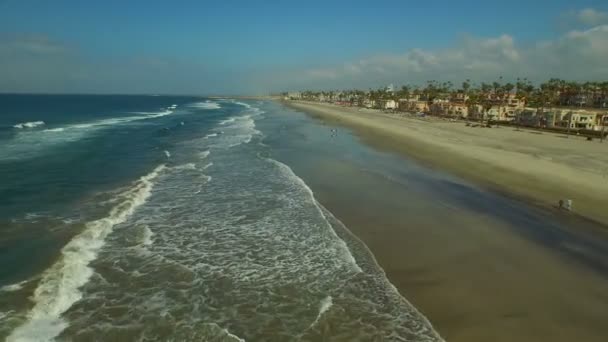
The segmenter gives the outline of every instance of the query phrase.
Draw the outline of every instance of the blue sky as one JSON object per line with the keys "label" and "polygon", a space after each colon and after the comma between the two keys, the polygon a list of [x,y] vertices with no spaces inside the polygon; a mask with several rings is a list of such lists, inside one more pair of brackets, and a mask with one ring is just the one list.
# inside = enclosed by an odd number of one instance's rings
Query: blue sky
{"label": "blue sky", "polygon": [[526,77],[539,80],[548,77],[608,79],[608,70],[601,57],[608,49],[608,4],[603,1],[431,1],[204,1],[62,1],[0,0],[0,75],[0,92],[170,93],[208,94],[227,93],[261,93],[286,89],[316,88],[373,87],[386,83],[421,83],[428,79],[456,80],[466,78],[482,81],[502,74],[505,78]]}

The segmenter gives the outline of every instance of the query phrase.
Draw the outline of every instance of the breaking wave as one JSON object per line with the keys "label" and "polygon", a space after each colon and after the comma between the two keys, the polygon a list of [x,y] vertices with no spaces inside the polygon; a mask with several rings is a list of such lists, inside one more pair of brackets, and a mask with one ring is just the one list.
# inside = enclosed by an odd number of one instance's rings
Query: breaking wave
{"label": "breaking wave", "polygon": [[19,129],[30,128],[34,128],[36,127],[45,125],[45,122],[43,121],[33,121],[31,122],[27,122],[15,124],[13,127]]}
{"label": "breaking wave", "polygon": [[[0,154],[0,160],[5,159],[11,160],[16,159],[22,159],[35,156],[49,147],[80,140],[91,132],[121,124],[126,124],[165,116],[174,113],[170,110],[163,110],[155,112],[144,112],[130,113],[136,115],[121,117],[110,118],[89,122],[71,124],[60,127],[53,127],[42,130],[24,130],[17,133],[14,138],[6,143]],[[24,123],[16,125],[13,127],[28,128],[44,125],[43,121],[31,123]]]}
{"label": "breaking wave", "polygon": [[33,295],[34,307],[29,311],[27,321],[12,332],[6,341],[35,341],[41,339],[53,339],[67,327],[67,323],[61,319],[61,315],[83,296],[79,288],[87,283],[94,271],[88,264],[95,259],[98,252],[104,244],[106,238],[117,224],[125,222],[129,216],[149,198],[154,185],[153,181],[165,169],[165,165],[160,165],[151,172],[133,183],[131,187],[119,194],[120,202],[112,208],[106,217],[87,223],[84,230],[70,241],[62,250],[61,258],[45,272]]}
{"label": "breaking wave", "polygon": [[225,125],[229,123],[235,122],[235,118],[233,117],[231,118],[229,118],[224,120],[218,123],[221,125]]}
{"label": "breaking wave", "polygon": [[27,280],[25,280],[18,283],[6,285],[0,287],[0,292],[12,292],[17,291],[22,289],[24,285],[29,281]]}
{"label": "breaking wave", "polygon": [[221,107],[219,103],[206,100],[208,101],[203,102],[199,102],[188,105],[193,108],[210,110],[216,109],[220,109]]}

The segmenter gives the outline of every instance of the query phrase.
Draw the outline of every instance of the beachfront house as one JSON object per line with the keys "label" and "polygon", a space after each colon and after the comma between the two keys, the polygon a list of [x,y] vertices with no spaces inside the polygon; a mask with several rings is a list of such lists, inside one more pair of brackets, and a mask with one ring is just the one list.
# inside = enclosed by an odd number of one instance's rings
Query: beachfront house
{"label": "beachfront house", "polygon": [[288,99],[293,100],[298,100],[302,99],[302,94],[299,92],[288,92],[287,97]]}
{"label": "beachfront house", "polygon": [[398,104],[395,100],[389,99],[380,99],[382,100],[378,100],[376,104],[378,105],[380,109],[387,110],[396,110],[394,109],[398,108]]}
{"label": "beachfront house", "polygon": [[530,127],[539,127],[541,124],[541,117],[538,113],[538,110],[535,108],[531,108],[527,107],[522,110],[518,111],[516,120],[517,124]]}
{"label": "beachfront house", "polygon": [[438,115],[440,116],[447,115],[449,104],[449,100],[440,98],[435,98],[430,105],[429,108],[430,113],[434,115]]}
{"label": "beachfront house", "polygon": [[594,111],[578,110],[570,110],[567,114],[563,116],[562,120],[558,121],[557,125],[558,127],[574,129],[593,130],[597,130],[601,129],[597,123],[597,118],[599,113]]}
{"label": "beachfront house", "polygon": [[447,115],[450,116],[460,118],[464,118],[468,117],[468,113],[469,111],[467,106],[463,103],[450,103],[450,104],[447,110]]}
{"label": "beachfront house", "polygon": [[608,133],[608,111],[597,116],[597,130]]}
{"label": "beachfront house", "polygon": [[429,108],[427,100],[421,100],[420,95],[416,94],[412,94],[406,99],[400,99],[398,105],[399,110],[409,112],[429,112]]}
{"label": "beachfront house", "polygon": [[363,100],[363,106],[366,108],[374,108],[376,104],[376,101],[368,98],[367,98]]}
{"label": "beachfront house", "polygon": [[541,114],[543,118],[544,123],[541,127],[553,128],[554,127],[559,127],[557,123],[561,122],[565,116],[570,110],[562,108],[548,108]]}
{"label": "beachfront house", "polygon": [[417,112],[428,113],[430,110],[429,106],[427,101],[423,101],[419,100],[413,103],[413,111]]}
{"label": "beachfront house", "polygon": [[486,111],[486,119],[490,121],[500,121],[501,115],[501,107],[499,106],[492,106],[491,108]]}

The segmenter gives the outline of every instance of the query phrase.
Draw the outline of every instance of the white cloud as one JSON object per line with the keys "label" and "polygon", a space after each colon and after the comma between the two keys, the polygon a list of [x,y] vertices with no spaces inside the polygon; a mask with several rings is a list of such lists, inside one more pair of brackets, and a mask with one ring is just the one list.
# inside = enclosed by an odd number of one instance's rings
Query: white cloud
{"label": "white cloud", "polygon": [[577,20],[581,23],[587,25],[593,26],[601,24],[608,23],[608,13],[600,11],[591,8],[587,8],[575,13]]}
{"label": "white cloud", "polygon": [[389,83],[407,83],[420,84],[432,79],[459,82],[468,78],[477,81],[491,81],[501,76],[510,81],[522,76],[539,81],[554,77],[578,80],[608,80],[608,25],[600,25],[586,30],[569,32],[553,40],[525,46],[518,45],[513,37],[505,34],[497,37],[481,38],[469,36],[463,37],[451,48],[433,50],[421,49],[413,49],[401,54],[379,54],[342,64],[301,71],[293,78],[299,80],[292,86],[299,87],[341,88],[360,87],[374,87]]}
{"label": "white cloud", "polygon": [[[313,67],[285,66],[232,70],[196,60],[159,58],[155,56],[131,56],[127,58],[95,58],[80,53],[79,48],[56,42],[44,36],[0,36],[0,91],[82,92],[187,93],[260,93],[290,89],[367,88],[390,84],[423,84],[428,80],[451,81],[458,85],[467,78],[477,82],[494,80],[500,76],[508,80],[524,77],[537,81],[555,77],[574,80],[608,80],[608,23],[572,30],[550,40],[521,45],[514,36],[505,34],[494,37],[462,36],[449,47],[433,49],[412,48],[400,53],[377,53],[336,64],[319,64]],[[580,18],[581,22],[598,23],[606,14],[595,10],[584,10],[575,13],[572,18]]]}

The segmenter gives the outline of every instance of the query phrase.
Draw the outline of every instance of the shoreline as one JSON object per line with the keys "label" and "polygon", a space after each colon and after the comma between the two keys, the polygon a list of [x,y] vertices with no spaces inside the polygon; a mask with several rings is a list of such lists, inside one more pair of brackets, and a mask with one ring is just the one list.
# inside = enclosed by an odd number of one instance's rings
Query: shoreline
{"label": "shoreline", "polygon": [[[559,212],[544,204],[529,206],[527,202],[510,199],[466,181],[459,185],[458,177],[453,177],[435,164],[416,162],[405,150],[395,151],[394,144],[403,141],[396,137],[389,139],[357,122],[348,124],[343,118],[294,108],[313,117],[322,130],[344,126],[348,127],[348,133],[338,133],[339,138],[327,148],[335,152],[353,145],[341,145],[341,139],[358,139],[360,144],[379,154],[379,159],[369,155],[372,164],[386,158],[404,161],[400,166],[387,164],[389,172],[401,172],[391,167],[405,167],[403,176],[391,177],[372,171],[374,167],[385,168],[381,163],[368,170],[334,154],[306,154],[295,159],[305,158],[291,166],[309,185],[317,199],[348,230],[338,234],[357,256],[357,240],[377,264],[402,297],[424,316],[443,339],[454,342],[569,341],[579,339],[587,341],[603,341],[608,333],[602,319],[608,314],[608,298],[604,295],[608,282],[608,269],[605,263],[608,247],[604,229],[577,216]],[[424,173],[426,168],[431,174],[427,180],[436,179],[437,183],[414,183],[418,172]],[[311,143],[305,133],[302,141],[293,143],[297,146]],[[428,165],[434,166],[438,171],[428,170]],[[303,126],[301,132],[307,132],[308,126]],[[324,148],[316,139],[317,148]],[[592,264],[596,257],[600,264]],[[388,151],[392,156],[381,156]]]}
{"label": "shoreline", "polygon": [[[555,154],[567,144],[577,145],[565,153],[564,159],[570,158],[579,163],[576,156],[567,155],[586,148],[585,144],[595,147],[594,154],[602,153],[601,149],[604,144],[573,139],[559,139],[559,134],[547,133],[541,135],[523,130],[515,132],[507,128],[464,128],[464,122],[425,121],[412,118],[397,117],[372,110],[361,110],[329,104],[287,101],[279,102],[290,108],[305,112],[312,116],[350,128],[366,143],[377,148],[413,158],[428,167],[448,172],[502,195],[524,201],[560,216],[567,220],[575,219],[589,221],[591,226],[602,226],[601,233],[608,233],[608,212],[602,204],[608,192],[608,158],[596,161],[595,170],[587,170],[556,159]],[[538,139],[554,139],[544,144],[560,143],[556,151],[549,151],[544,155],[535,150],[527,151],[511,150],[509,145],[499,146],[506,143],[515,144],[514,139],[521,139],[526,150]],[[485,142],[493,132],[500,132],[501,136],[495,146],[473,146],[478,140]],[[557,210],[559,199],[574,199],[574,210],[570,212]],[[468,132],[484,134],[481,139],[467,137]],[[608,144],[606,144],[605,153],[608,157]],[[525,138],[535,138],[531,143]],[[447,131],[455,127],[458,131]]]}

